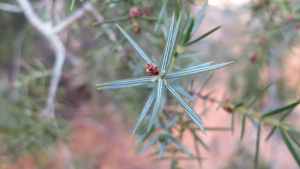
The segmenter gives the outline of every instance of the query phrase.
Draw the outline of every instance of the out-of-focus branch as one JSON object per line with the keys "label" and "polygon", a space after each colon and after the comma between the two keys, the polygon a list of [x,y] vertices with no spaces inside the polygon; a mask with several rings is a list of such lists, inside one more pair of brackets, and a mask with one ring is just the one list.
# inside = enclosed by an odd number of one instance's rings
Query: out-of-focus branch
{"label": "out-of-focus branch", "polygon": [[57,33],[61,31],[71,24],[72,23],[83,16],[85,13],[85,11],[89,9],[91,5],[92,2],[95,2],[93,1],[87,1],[89,2],[85,2],[82,6],[82,7],[78,9],[69,16],[60,22],[55,26],[54,26],[52,30],[53,32],[51,33]]}
{"label": "out-of-focus branch", "polygon": [[22,51],[21,49],[25,39],[27,33],[26,30],[23,30],[17,37],[14,43],[13,59],[12,70],[12,78],[13,80],[17,79],[18,75],[19,77],[20,71],[20,62],[22,61],[20,61],[22,53]]}
{"label": "out-of-focus branch", "polygon": [[[99,23],[100,23],[104,21],[104,17],[93,7],[91,3],[90,3],[88,4],[87,5],[87,9],[86,7],[87,11],[88,11],[92,13]],[[118,41],[115,34],[111,29],[107,29],[105,32],[108,36],[109,40],[115,43],[119,42]],[[120,46],[117,47],[118,52],[122,54],[124,51],[122,47]],[[108,26],[107,24],[102,24],[103,29],[104,28]]]}
{"label": "out-of-focus branch", "polygon": [[0,10],[2,10],[10,12],[19,13],[23,11],[22,8],[19,7],[19,6],[6,3],[4,3],[0,2]]}

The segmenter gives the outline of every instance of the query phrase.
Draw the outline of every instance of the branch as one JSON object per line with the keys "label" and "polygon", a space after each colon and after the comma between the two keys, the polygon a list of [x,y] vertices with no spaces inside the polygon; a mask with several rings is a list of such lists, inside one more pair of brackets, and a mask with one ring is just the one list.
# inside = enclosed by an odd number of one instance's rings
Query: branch
{"label": "branch", "polygon": [[2,10],[10,12],[19,13],[23,11],[19,6],[6,3],[4,3],[0,2],[0,10]]}

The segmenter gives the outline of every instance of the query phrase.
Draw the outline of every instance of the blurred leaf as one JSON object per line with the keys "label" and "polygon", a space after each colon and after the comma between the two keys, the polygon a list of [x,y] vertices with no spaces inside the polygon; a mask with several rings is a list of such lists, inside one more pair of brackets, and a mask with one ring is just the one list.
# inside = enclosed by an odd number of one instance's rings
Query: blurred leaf
{"label": "blurred leaf", "polygon": [[182,39],[183,37],[183,44],[187,42],[190,38],[191,36],[190,37],[191,33],[194,23],[194,19],[193,17],[189,24],[189,28],[188,26],[187,30],[184,31],[183,35]]}
{"label": "blurred leaf", "polygon": [[285,143],[291,154],[297,163],[298,165],[299,168],[300,166],[300,159],[297,153],[291,143],[288,137],[284,131],[280,128],[279,129],[279,130],[283,139],[283,140]]}
{"label": "blurred leaf", "polygon": [[165,124],[162,118],[163,117],[158,117],[159,126],[165,131],[167,132],[167,129]]}
{"label": "blurred leaf", "polygon": [[71,12],[72,11],[75,3],[75,0],[72,0],[70,8]]}
{"label": "blurred leaf", "polygon": [[254,127],[258,128],[258,124],[252,116],[248,116],[248,117],[250,120],[250,121],[254,126]]}
{"label": "blurred leaf", "polygon": [[259,122],[257,130],[257,138],[256,143],[255,158],[254,163],[255,169],[259,168],[258,167],[258,163],[259,149],[260,140],[260,136],[261,128],[260,130],[261,124],[261,122]]}
{"label": "blurred leaf", "polygon": [[159,137],[155,137],[157,138],[152,139],[148,144],[138,151],[139,154],[147,150],[148,149],[152,146],[158,141]]}
{"label": "blurred leaf", "polygon": [[149,20],[159,21],[157,20],[165,20],[166,18],[153,17],[145,16],[142,16],[138,17],[138,19],[150,21]]}
{"label": "blurred leaf", "polygon": [[292,141],[300,148],[300,144],[293,136],[289,135]]}
{"label": "blurred leaf", "polygon": [[166,11],[166,6],[168,1],[167,0],[163,0],[163,4],[160,12],[158,18],[159,18],[155,25],[154,30],[155,33],[162,20],[163,15]]}
{"label": "blurred leaf", "polygon": [[169,128],[176,124],[178,121],[177,117],[176,119],[174,119],[167,123],[166,127]]}
{"label": "blurred leaf", "polygon": [[161,143],[161,145],[159,153],[159,157],[160,159],[163,155],[165,147],[165,144],[163,143]]}
{"label": "blurred leaf", "polygon": [[231,132],[233,135],[234,131],[234,125],[235,117],[235,113],[232,113],[231,126]]}
{"label": "blurred leaf", "polygon": [[200,143],[207,151],[210,151],[209,147],[201,140],[195,132],[194,130],[190,129],[191,132],[194,137],[194,139]]}
{"label": "blurred leaf", "polygon": [[295,129],[292,129],[288,130],[288,133],[299,136],[300,138],[300,131],[294,130]]}
{"label": "blurred leaf", "polygon": [[[290,109],[279,119],[279,122],[281,122],[292,112],[295,107],[294,107]],[[278,126],[273,126],[270,132],[266,138],[265,141],[266,141],[272,136],[275,131],[277,127]]]}
{"label": "blurred leaf", "polygon": [[142,122],[146,115],[148,111],[151,106],[155,96],[156,92],[157,86],[153,88],[151,93],[142,111],[139,119],[132,133],[132,137],[133,136]]}
{"label": "blurred leaf", "polygon": [[117,26],[128,40],[134,47],[139,53],[142,57],[147,63],[151,62],[151,61],[147,55],[145,53],[137,44],[126,32],[126,31],[122,29],[118,24]]}
{"label": "blurred leaf", "polygon": [[244,135],[245,128],[246,122],[246,118],[247,116],[245,112],[243,115],[242,122],[241,135],[240,140],[242,140]]}
{"label": "blurred leaf", "polygon": [[180,149],[185,153],[190,156],[192,155],[184,148],[180,142],[177,141],[179,140],[177,140],[172,136],[168,134],[167,136],[174,142],[175,142]]}
{"label": "blurred leaf", "polygon": [[182,45],[184,46],[188,46],[193,44],[199,41],[212,33],[217,30],[221,27],[221,26],[222,25],[218,26],[215,28],[209,31],[201,36],[190,42],[188,42]]}
{"label": "blurred leaf", "polygon": [[95,37],[94,39],[96,40],[97,39],[101,36],[109,29],[114,25],[112,24],[107,25],[105,28],[100,29],[102,30],[100,31],[99,32]]}
{"label": "blurred leaf", "polygon": [[209,72],[208,75],[204,78],[205,79],[198,84],[201,85],[201,88],[200,88],[198,93],[201,94],[201,93],[204,88],[208,83],[213,75],[213,72]]}
{"label": "blurred leaf", "polygon": [[204,3],[204,4],[202,8],[198,13],[195,19],[195,23],[191,32],[191,34],[194,34],[195,32],[198,28],[203,19],[204,15],[206,9],[208,4],[208,0]]}
{"label": "blurred leaf", "polygon": [[203,129],[213,131],[227,131],[232,129],[230,128],[225,128],[211,127],[206,127]]}
{"label": "blurred leaf", "polygon": [[247,107],[248,108],[252,107],[257,101],[261,99],[261,97],[265,94],[268,89],[272,84],[271,82],[270,84],[265,87],[255,98],[251,101]]}
{"label": "blurred leaf", "polygon": [[150,132],[146,132],[141,135],[135,142],[135,145],[139,144],[148,138],[153,131],[152,129]]}
{"label": "blurred leaf", "polygon": [[92,24],[94,26],[103,24],[112,23],[123,21],[126,21],[132,19],[132,17],[124,17],[126,18],[113,19],[109,20],[105,20],[101,22],[96,22]]}
{"label": "blurred leaf", "polygon": [[179,58],[189,58],[201,56],[205,54],[205,52],[195,52],[191,53],[187,53],[179,55]]}
{"label": "blurred leaf", "polygon": [[300,101],[298,101],[296,102],[291,104],[278,109],[272,111],[262,115],[263,118],[271,116],[282,112],[286,110],[291,109],[300,103]]}

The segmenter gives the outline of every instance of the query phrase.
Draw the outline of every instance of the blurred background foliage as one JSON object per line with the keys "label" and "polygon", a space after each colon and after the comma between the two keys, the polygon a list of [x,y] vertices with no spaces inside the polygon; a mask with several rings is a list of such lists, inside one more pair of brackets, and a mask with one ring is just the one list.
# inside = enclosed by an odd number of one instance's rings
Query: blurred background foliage
{"label": "blurred background foliage", "polygon": [[[295,107],[298,103],[281,110],[277,109],[299,100],[299,40],[300,18],[299,14],[300,4],[299,0],[248,0],[238,9],[228,6],[220,10],[220,16],[227,16],[228,20],[214,20],[216,7],[205,1],[181,0],[177,1],[169,0],[142,1],[138,0],[74,0],[70,1],[56,0],[31,0],[32,7],[42,21],[58,25],[80,10],[79,16],[56,33],[64,45],[66,58],[61,70],[61,76],[56,93],[53,112],[56,118],[46,118],[40,115],[45,107],[51,83],[52,72],[56,54],[46,38],[28,21],[19,4],[20,0],[1,0],[0,5],[0,70],[0,168],[106,168],[140,168],[141,164],[147,168],[159,167],[170,168],[206,168],[212,167],[223,168],[281,168],[285,161],[274,162],[273,156],[267,155],[263,152],[258,156],[260,147],[262,151],[273,149],[262,142],[269,133],[275,123],[282,133],[277,130],[272,134],[274,140],[280,140],[282,145],[286,144],[288,148],[280,157],[289,154],[289,168],[296,168],[300,165],[299,154],[299,112]],[[207,136],[199,133],[193,123],[179,107],[178,102],[167,95],[166,103],[151,132],[146,132],[148,123],[142,123],[136,139],[129,140],[130,134],[148,97],[151,90],[143,87],[96,91],[96,83],[142,76],[146,75],[145,64],[139,55],[115,25],[120,25],[153,60],[160,61],[163,54],[171,17],[174,11],[177,18],[182,10],[182,22],[173,55],[175,59],[174,70],[212,61],[221,63],[234,60],[235,63],[217,71],[181,78],[177,83],[196,99],[196,103],[188,102],[204,120]],[[215,142],[208,138],[223,139],[234,140],[230,156],[222,158]],[[206,163],[205,155],[218,158],[225,162],[216,164]],[[125,158],[128,150],[140,153],[144,151],[150,155],[143,158],[143,154]],[[248,132],[245,144],[257,145],[250,147],[239,143],[240,136]],[[100,140],[88,129],[77,126],[91,126],[92,130],[99,130]],[[260,118],[266,113],[278,110],[272,118]],[[213,114],[220,111],[227,112],[231,117],[224,117],[223,113]],[[159,144],[150,143],[156,137]],[[153,160],[168,162],[153,164]],[[284,112],[286,117],[278,115]],[[166,146],[162,151],[162,142]],[[239,26],[231,26],[239,22]],[[217,115],[222,120],[215,119]],[[7,8],[7,4],[14,6]],[[205,17],[212,19],[208,21]]]}

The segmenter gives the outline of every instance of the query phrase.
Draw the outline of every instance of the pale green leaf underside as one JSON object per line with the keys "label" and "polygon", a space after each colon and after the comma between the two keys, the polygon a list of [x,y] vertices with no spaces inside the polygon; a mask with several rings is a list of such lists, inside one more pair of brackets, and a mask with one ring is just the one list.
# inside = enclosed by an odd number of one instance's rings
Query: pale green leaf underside
{"label": "pale green leaf underside", "polygon": [[152,77],[141,77],[139,78],[134,78],[122,80],[109,82],[98,84],[96,84],[96,86],[98,90],[105,89],[109,89],[124,88],[136,86],[143,85],[151,82]]}
{"label": "pale green leaf underside", "polygon": [[170,66],[171,59],[172,57],[175,44],[178,31],[181,19],[181,13],[180,15],[176,25],[175,29],[172,35],[171,47],[169,52],[168,55],[170,55],[166,58],[168,58],[166,66],[166,71],[168,71]]}
{"label": "pale green leaf underside", "polygon": [[201,130],[205,133],[204,129],[202,125],[203,123],[199,116],[196,113],[181,97],[173,88],[172,86],[167,83],[165,84],[167,85],[165,85],[168,90],[172,93],[182,106],[183,106],[187,113],[196,124],[199,128]]}
{"label": "pale green leaf underside", "polygon": [[132,133],[132,137],[133,136],[139,127],[146,115],[151,106],[153,101],[155,97],[157,86],[155,86],[152,90],[152,91],[145,105],[144,106],[139,119]]}
{"label": "pale green leaf underside", "polygon": [[166,70],[167,63],[169,55],[170,49],[170,48],[172,41],[173,29],[175,20],[174,16],[174,12],[172,18],[172,19],[168,35],[167,40],[167,41],[164,54],[162,63],[161,68],[161,70]]}
{"label": "pale green leaf underside", "polygon": [[156,100],[154,106],[151,118],[149,123],[148,130],[149,132],[152,127],[156,118],[158,112],[160,107],[161,102],[163,97],[162,98],[163,90],[163,83],[162,79],[159,79],[158,82],[157,90],[156,94],[157,94],[156,96]]}
{"label": "pale green leaf underside", "polygon": [[189,100],[194,103],[196,103],[196,100],[185,90],[179,85],[177,83],[169,82],[175,89],[176,90],[183,96]]}
{"label": "pale green leaf underside", "polygon": [[138,153],[141,153],[145,151],[155,144],[158,140],[160,138],[157,137],[153,139],[148,143],[148,144],[138,151]]}

